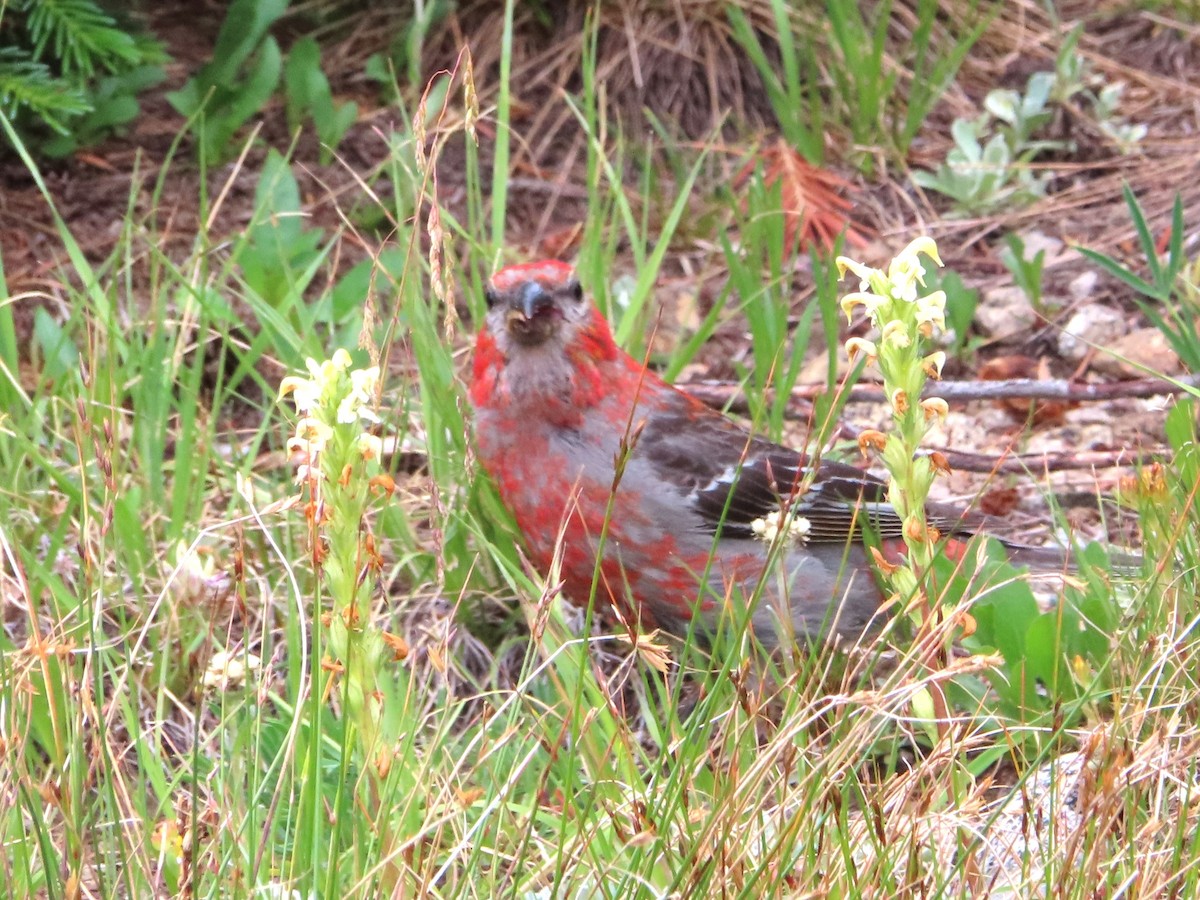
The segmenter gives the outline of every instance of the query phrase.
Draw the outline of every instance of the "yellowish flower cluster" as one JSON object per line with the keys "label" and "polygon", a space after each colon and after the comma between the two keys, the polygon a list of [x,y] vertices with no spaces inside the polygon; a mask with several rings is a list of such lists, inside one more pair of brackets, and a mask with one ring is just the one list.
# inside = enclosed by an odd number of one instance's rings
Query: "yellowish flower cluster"
{"label": "yellowish flower cluster", "polygon": [[904,533],[909,547],[909,567],[901,567],[891,578],[901,595],[910,596],[916,589],[916,571],[925,569],[932,557],[935,532],[925,524],[924,505],[937,470],[920,450],[923,439],[934,421],[945,419],[949,411],[945,399],[921,396],[927,377],[939,378],[947,358],[942,350],[925,354],[921,344],[945,327],[946,295],[941,291],[924,292],[926,271],[922,256],[942,265],[935,242],[927,236],[915,239],[895,257],[884,272],[843,256],[836,260],[842,278],[850,271],[860,279],[859,290],[845,295],[840,304],[849,319],[861,307],[880,334],[877,341],[852,336],[845,344],[851,359],[862,356],[879,367],[893,415],[892,433],[871,432],[867,441],[859,440],[865,450],[879,450],[891,476],[888,499],[905,524]]}
{"label": "yellowish flower cluster", "polygon": [[[922,237],[913,241],[891,262],[886,273],[843,256],[836,259],[840,277],[851,271],[860,278],[860,289],[843,297],[841,307],[849,320],[858,306],[864,307],[870,321],[880,330],[880,343],[886,352],[888,347],[898,351],[910,348],[918,337],[932,337],[935,329],[944,331],[946,294],[941,290],[924,295],[919,294],[918,288],[924,287],[926,271],[919,255],[924,254],[942,266],[935,242],[930,237]],[[851,359],[861,353],[872,361],[879,357],[880,351],[874,342],[864,338],[853,337],[845,343]],[[937,351],[921,359],[922,369],[939,378],[946,359],[944,351]]]}
{"label": "yellowish flower cluster", "polygon": [[[848,319],[862,306],[870,320],[880,333],[879,343],[858,336],[846,340],[847,352],[852,360],[862,354],[870,362],[878,361],[886,381],[892,381],[888,393],[894,410],[899,416],[907,413],[913,393],[912,387],[923,382],[925,376],[939,378],[946,360],[945,352],[939,350],[917,359],[919,368],[913,369],[913,350],[918,347],[920,339],[931,337],[936,330],[944,330],[946,294],[941,290],[922,295],[919,289],[924,287],[926,271],[920,257],[921,253],[942,266],[935,241],[925,235],[913,241],[892,260],[886,272],[870,267],[844,256],[836,259],[841,278],[849,271],[860,277],[860,290],[844,296],[840,304]],[[920,402],[926,418],[944,417],[946,409],[945,401],[934,398]]]}
{"label": "yellowish flower cluster", "polygon": [[307,487],[309,499],[304,508],[311,531],[310,543],[312,559],[322,570],[321,585],[332,601],[331,614],[317,618],[325,627],[323,642],[328,656],[319,662],[322,678],[336,677],[340,684],[343,707],[355,726],[364,759],[378,762],[382,772],[389,763],[388,742],[381,737],[384,728],[382,680],[388,654],[398,660],[407,650],[402,640],[390,639],[372,623],[370,603],[383,562],[370,526],[369,509],[378,493],[392,493],[391,477],[379,472],[382,441],[364,428],[380,422],[374,410],[379,388],[379,368],[352,369],[352,357],[341,348],[326,362],[306,361],[308,375],[286,377],[280,385],[280,399],[290,395],[301,417],[287,447],[303,459],[296,478]]}
{"label": "yellowish flower cluster", "polygon": [[[336,427],[363,423],[376,425],[380,420],[373,408],[379,382],[379,370],[376,365],[365,369],[351,369],[352,360],[348,351],[338,348],[331,359],[320,362],[310,358],[305,363],[310,377],[288,376],[280,384],[280,398],[291,395],[297,410],[301,415],[294,434],[287,442],[288,451],[306,454],[310,462],[300,467],[296,479],[302,482],[320,474],[312,463],[334,438]],[[352,438],[352,448],[365,459],[378,459],[383,452],[380,438],[368,432],[356,431]]]}
{"label": "yellowish flower cluster", "polygon": [[[877,450],[889,472],[888,501],[902,522],[906,554],[897,564],[873,548],[878,567],[891,586],[889,604],[906,610],[920,626],[935,622],[934,606],[938,599],[931,595],[929,577],[940,535],[927,521],[925,506],[935,476],[949,470],[942,455],[922,452],[922,442],[935,421],[946,417],[949,409],[944,398],[922,397],[927,377],[939,378],[947,357],[941,350],[925,354],[921,344],[945,327],[946,296],[941,290],[924,293],[926,273],[921,255],[942,266],[935,242],[927,236],[912,241],[891,263],[885,273],[842,256],[836,260],[842,278],[850,271],[860,278],[859,291],[846,294],[841,305],[848,318],[861,306],[879,333],[878,345],[864,338],[852,338],[845,344],[851,357],[862,354],[878,365],[893,415],[891,432],[865,431],[858,440],[864,454]],[[914,700],[914,711],[919,721],[945,721],[947,702],[940,685],[933,679]],[[942,647],[943,658],[948,658],[948,648]],[[932,666],[932,649],[926,654]]]}

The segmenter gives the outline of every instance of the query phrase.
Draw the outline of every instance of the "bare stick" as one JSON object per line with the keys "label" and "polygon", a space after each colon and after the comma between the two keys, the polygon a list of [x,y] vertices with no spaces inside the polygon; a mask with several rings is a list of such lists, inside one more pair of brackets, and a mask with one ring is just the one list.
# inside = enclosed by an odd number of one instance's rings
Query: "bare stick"
{"label": "bare stick", "polygon": [[[1158,379],[1151,379],[1095,384],[1081,384],[1064,380],[1017,379],[985,382],[957,381],[929,383],[930,392],[949,400],[1043,399],[1093,401],[1179,393],[1186,389]],[[984,454],[950,450],[942,450],[951,468],[962,471],[997,474],[1103,469],[1137,465],[1140,461],[1170,456],[1170,449],[1163,447],[1126,448],[1110,451],[1081,451],[1069,453]],[[742,388],[730,382],[700,381],[679,385],[683,390],[710,406],[744,413],[748,407]],[[793,419],[809,419],[812,413],[811,400],[826,390],[824,386],[804,386],[793,389],[786,414]],[[859,384],[850,389],[848,402],[884,402],[882,390],[874,386]],[[1177,380],[1182,384],[1195,387],[1200,383],[1200,376],[1190,375]]]}
{"label": "bare stick", "polygon": [[[1127,398],[1142,398],[1160,395],[1172,395],[1200,387],[1200,374],[1179,377],[1174,383],[1159,379],[1141,379],[1115,382],[1083,383],[1062,379],[1020,379],[989,381],[931,381],[926,384],[926,393],[951,401],[1018,399],[1088,402]],[[685,391],[710,406],[744,412],[747,406],[740,386],[731,382],[697,381],[678,385]],[[812,385],[793,388],[789,404],[789,414],[799,418],[808,418],[808,402],[828,391],[825,385]],[[868,384],[856,384],[847,391],[847,402],[885,402],[882,388]]]}
{"label": "bare stick", "polygon": [[1109,451],[1083,451],[1071,453],[1040,453],[995,455],[951,450],[940,450],[953,470],[991,474],[1034,473],[1075,470],[1089,470],[1132,466],[1151,459],[1161,459],[1169,455],[1170,451],[1166,447],[1143,448],[1136,452],[1128,449]]}

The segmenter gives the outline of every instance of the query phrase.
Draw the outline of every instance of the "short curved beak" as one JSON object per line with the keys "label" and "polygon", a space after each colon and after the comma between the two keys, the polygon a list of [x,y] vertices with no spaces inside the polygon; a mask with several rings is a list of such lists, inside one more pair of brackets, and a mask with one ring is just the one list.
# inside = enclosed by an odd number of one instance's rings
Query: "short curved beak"
{"label": "short curved beak", "polygon": [[532,319],[539,313],[553,306],[553,299],[541,284],[531,281],[524,286],[516,300],[515,306],[524,316],[526,320]]}

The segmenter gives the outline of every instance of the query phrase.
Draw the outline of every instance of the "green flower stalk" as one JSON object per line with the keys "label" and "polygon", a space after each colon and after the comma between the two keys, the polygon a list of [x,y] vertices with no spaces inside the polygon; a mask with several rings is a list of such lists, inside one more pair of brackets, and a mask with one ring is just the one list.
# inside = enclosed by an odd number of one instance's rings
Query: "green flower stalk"
{"label": "green flower stalk", "polygon": [[351,356],[340,348],[330,360],[318,363],[310,358],[307,362],[309,377],[289,376],[280,383],[280,399],[290,394],[301,417],[287,450],[304,457],[296,478],[309,492],[306,512],[310,528],[312,557],[332,600],[332,612],[327,621],[327,646],[330,658],[320,664],[340,676],[345,713],[356,728],[365,760],[375,757],[382,769],[386,764],[385,748],[378,746],[383,713],[380,677],[389,645],[400,656],[395,643],[369,622],[369,607],[380,563],[370,532],[362,526],[377,487],[390,490],[390,481],[380,471],[381,440],[363,428],[379,421],[373,410],[379,381],[379,368],[351,369]]}
{"label": "green flower stalk", "polygon": [[879,333],[878,341],[855,337],[845,343],[851,359],[861,354],[878,364],[893,413],[892,433],[867,432],[859,439],[862,449],[877,448],[890,475],[888,499],[904,523],[903,535],[908,551],[905,564],[898,567],[886,566],[897,598],[916,608],[927,608],[928,601],[919,584],[919,574],[926,571],[933,560],[939,533],[926,522],[925,503],[937,472],[937,455],[918,455],[923,441],[935,421],[946,417],[948,406],[941,398],[920,399],[927,377],[939,378],[946,358],[943,351],[926,353],[922,344],[938,330],[944,329],[945,293],[940,291],[923,294],[925,270],[920,258],[922,254],[942,266],[935,242],[927,236],[914,240],[890,263],[886,273],[842,256],[836,260],[841,278],[851,271],[861,279],[860,289],[843,297],[842,307],[849,320],[860,305]]}

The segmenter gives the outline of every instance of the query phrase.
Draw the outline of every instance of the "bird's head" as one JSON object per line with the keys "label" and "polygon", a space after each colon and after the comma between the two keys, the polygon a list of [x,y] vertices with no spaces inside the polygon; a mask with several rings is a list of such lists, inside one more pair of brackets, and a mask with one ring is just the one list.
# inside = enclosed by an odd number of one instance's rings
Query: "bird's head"
{"label": "bird's head", "polygon": [[572,355],[580,353],[600,359],[611,359],[616,350],[607,322],[584,293],[575,271],[567,264],[554,259],[505,267],[494,274],[484,291],[488,309],[485,330],[506,357],[539,350],[560,351]]}
{"label": "bird's head", "polygon": [[488,329],[502,346],[537,347],[557,338],[569,337],[571,332],[585,324],[592,314],[591,304],[586,301],[579,281],[573,269],[565,263],[554,260],[508,266],[495,273],[485,290]]}
{"label": "bird's head", "polygon": [[571,265],[555,260],[509,266],[492,275],[485,292],[488,309],[485,324],[478,337],[474,365],[474,387],[481,397],[492,391],[502,373],[506,389],[525,396],[558,391],[565,380],[574,383],[585,369],[593,378],[596,366],[616,360],[619,353],[604,317],[585,294]]}

